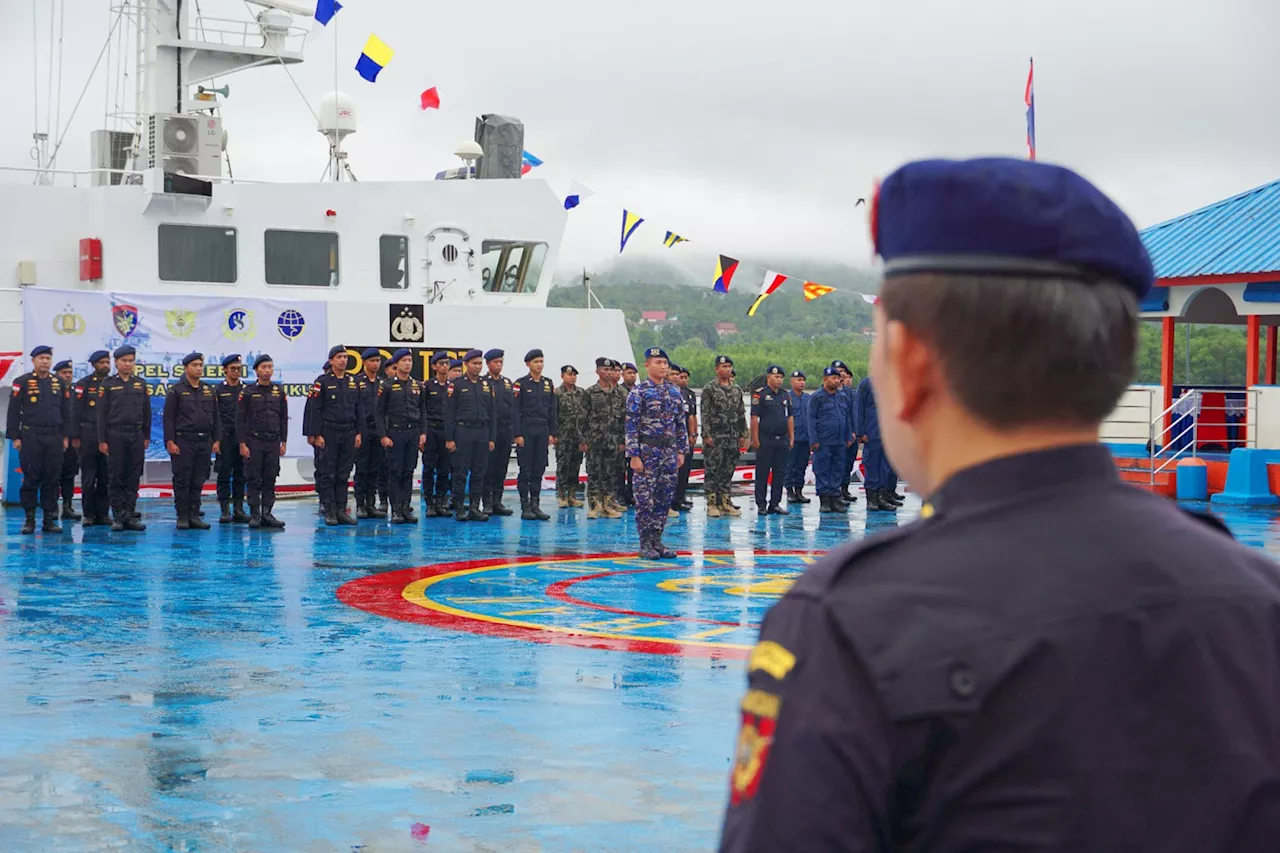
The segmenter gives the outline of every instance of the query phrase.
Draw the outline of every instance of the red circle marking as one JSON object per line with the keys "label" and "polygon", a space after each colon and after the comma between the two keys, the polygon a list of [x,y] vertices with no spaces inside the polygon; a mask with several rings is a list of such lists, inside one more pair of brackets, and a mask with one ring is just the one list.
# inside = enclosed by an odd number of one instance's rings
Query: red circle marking
{"label": "red circle marking", "polygon": [[[628,639],[601,637],[589,634],[571,634],[523,626],[481,620],[432,610],[407,601],[402,594],[405,587],[419,580],[483,567],[632,558],[631,554],[600,553],[591,554],[460,561],[405,569],[358,578],[339,587],[335,595],[343,603],[364,611],[399,620],[466,632],[542,643],[640,653],[684,655],[722,659],[745,659],[749,653],[743,649],[710,645],[693,645],[677,639]],[[760,555],[812,555],[812,551],[800,550],[754,551]],[[631,611],[616,610],[588,602],[573,600],[573,604],[631,615]],[[735,551],[704,551],[703,556],[732,556]],[[675,619],[669,615],[637,613],[637,615],[666,619]],[[633,572],[666,570],[655,568],[628,571]],[[564,583],[556,582],[544,594]],[[692,552],[680,552],[680,556],[694,556]]]}
{"label": "red circle marking", "polygon": [[[544,592],[546,596],[575,606],[622,615],[703,624],[739,627],[742,623],[646,612],[614,607],[579,598],[568,593],[567,589],[574,584],[614,576],[639,573],[669,571],[664,568],[648,568],[600,573],[562,580],[548,586]],[[758,627],[758,625],[749,623],[745,627]]]}

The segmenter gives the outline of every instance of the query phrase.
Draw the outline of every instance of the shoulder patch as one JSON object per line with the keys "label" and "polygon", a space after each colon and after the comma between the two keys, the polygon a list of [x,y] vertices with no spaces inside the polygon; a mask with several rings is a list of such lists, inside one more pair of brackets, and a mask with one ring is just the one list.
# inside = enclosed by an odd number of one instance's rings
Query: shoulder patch
{"label": "shoulder patch", "polygon": [[776,642],[769,639],[758,643],[751,652],[748,663],[748,672],[763,671],[778,681],[782,681],[796,664],[795,654]]}

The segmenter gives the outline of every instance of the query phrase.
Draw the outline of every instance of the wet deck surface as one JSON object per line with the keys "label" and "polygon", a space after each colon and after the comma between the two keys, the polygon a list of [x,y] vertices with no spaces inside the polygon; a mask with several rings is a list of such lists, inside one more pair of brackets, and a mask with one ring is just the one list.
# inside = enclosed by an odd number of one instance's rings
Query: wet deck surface
{"label": "wet deck surface", "polygon": [[[664,565],[634,559],[634,520],[586,522],[584,509],[556,511],[546,496],[551,522],[425,520],[414,528],[365,521],[355,528],[317,527],[314,501],[283,502],[276,509],[289,528],[273,534],[217,524],[208,532],[176,531],[169,502],[142,502],[149,529],[142,535],[79,527],[62,536],[20,537],[21,513],[5,512],[0,604],[0,848],[7,851],[366,851],[677,851],[714,849],[743,685],[742,660],[762,613],[805,564],[806,556],[917,514],[915,497],[896,515],[864,513],[861,500],[847,517],[818,516],[815,503],[788,517],[706,520],[702,504],[669,528],[667,543],[690,555]],[[1280,556],[1280,524],[1274,512],[1215,509],[1244,542]]]}

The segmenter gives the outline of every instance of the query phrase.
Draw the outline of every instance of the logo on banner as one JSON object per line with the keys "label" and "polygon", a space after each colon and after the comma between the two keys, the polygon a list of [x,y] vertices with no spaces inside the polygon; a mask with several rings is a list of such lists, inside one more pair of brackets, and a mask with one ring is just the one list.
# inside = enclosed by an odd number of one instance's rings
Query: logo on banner
{"label": "logo on banner", "polygon": [[286,309],[279,314],[276,323],[277,330],[288,341],[294,341],[303,334],[306,324],[305,318],[301,312],[295,309]]}
{"label": "logo on banner", "polygon": [[224,337],[231,339],[244,340],[253,336],[255,329],[253,312],[245,309],[234,309],[226,312],[223,333]]}
{"label": "logo on banner", "polygon": [[391,304],[389,308],[390,316],[390,326],[389,330],[390,338],[395,341],[421,343],[424,339],[424,309],[422,305],[406,304]]}
{"label": "logo on banner", "polygon": [[139,313],[136,307],[131,305],[113,305],[111,310],[114,326],[123,338],[127,338],[137,330],[140,320]]}
{"label": "logo on banner", "polygon": [[63,312],[54,316],[53,329],[57,335],[81,335],[86,329],[86,323],[83,317],[74,311],[68,303]]}
{"label": "logo on banner", "polygon": [[182,309],[166,310],[166,324],[169,331],[175,338],[186,338],[195,331],[196,313]]}

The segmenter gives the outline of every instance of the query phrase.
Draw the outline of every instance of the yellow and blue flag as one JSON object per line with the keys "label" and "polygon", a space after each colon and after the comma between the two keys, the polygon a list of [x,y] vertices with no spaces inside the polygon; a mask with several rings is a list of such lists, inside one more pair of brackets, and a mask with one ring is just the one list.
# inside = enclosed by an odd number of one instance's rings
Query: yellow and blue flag
{"label": "yellow and blue flag", "polygon": [[668,230],[664,239],[664,245],[668,247],[672,247],[677,244],[682,242],[686,242],[688,240]]}
{"label": "yellow and blue flag", "polygon": [[371,34],[355,67],[360,76],[370,82],[376,82],[377,76],[390,62],[395,52],[375,35]]}
{"label": "yellow and blue flag", "polygon": [[628,240],[639,226],[645,220],[637,215],[624,209],[623,213],[621,234],[620,255],[624,249]]}

